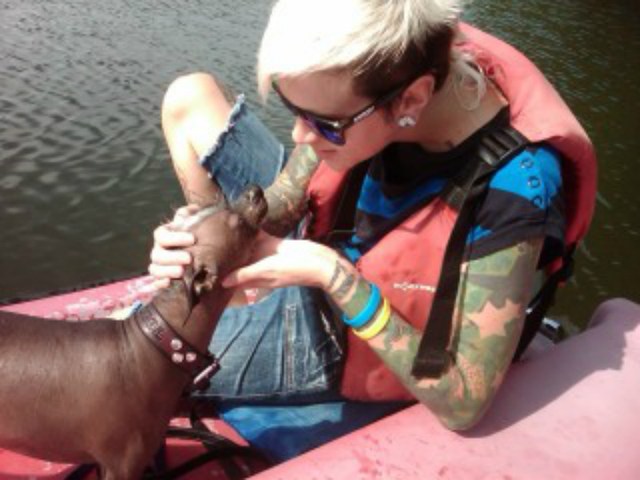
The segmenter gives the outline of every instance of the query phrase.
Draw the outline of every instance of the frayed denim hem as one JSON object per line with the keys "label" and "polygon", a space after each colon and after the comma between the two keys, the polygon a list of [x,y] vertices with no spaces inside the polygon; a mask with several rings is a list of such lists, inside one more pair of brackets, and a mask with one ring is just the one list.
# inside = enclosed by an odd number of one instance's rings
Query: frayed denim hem
{"label": "frayed denim hem", "polygon": [[208,172],[209,176],[217,183],[228,200],[233,201],[250,185],[258,185],[265,189],[272,184],[286,161],[286,153],[283,145],[276,139],[272,133],[249,108],[244,97],[241,93],[238,97],[229,114],[226,126],[215,142],[198,161]]}
{"label": "frayed denim hem", "polygon": [[246,112],[246,98],[244,94],[241,94],[236,97],[236,100],[228,116],[225,129],[221,132],[215,142],[199,159],[199,163],[207,168],[210,173],[212,171],[211,166],[215,157],[217,152],[223,148],[231,132],[241,115]]}

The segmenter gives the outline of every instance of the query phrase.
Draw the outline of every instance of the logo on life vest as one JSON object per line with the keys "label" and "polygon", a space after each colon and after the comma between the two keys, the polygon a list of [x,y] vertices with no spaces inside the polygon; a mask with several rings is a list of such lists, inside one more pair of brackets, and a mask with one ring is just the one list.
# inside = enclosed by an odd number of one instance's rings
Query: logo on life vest
{"label": "logo on life vest", "polygon": [[393,288],[398,290],[407,291],[423,291],[431,293],[434,293],[436,290],[435,286],[415,283],[411,283],[404,281],[406,282],[399,282],[393,283]]}

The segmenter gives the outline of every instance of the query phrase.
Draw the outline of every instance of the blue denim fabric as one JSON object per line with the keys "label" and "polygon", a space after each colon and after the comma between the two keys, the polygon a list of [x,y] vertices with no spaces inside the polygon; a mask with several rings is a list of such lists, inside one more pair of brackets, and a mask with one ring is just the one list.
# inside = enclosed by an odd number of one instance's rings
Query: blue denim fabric
{"label": "blue denim fabric", "polygon": [[[225,310],[215,331],[210,347],[211,352],[220,359],[221,369],[212,380],[211,387],[200,395],[221,400],[262,401],[313,401],[336,397],[344,357],[339,329],[332,319],[334,315],[321,309],[320,305],[327,305],[322,292],[304,287],[290,287],[275,290],[256,304],[239,307],[230,307]],[[212,175],[228,198],[235,199],[250,183],[269,187],[286,161],[284,148],[264,125],[247,107],[243,96],[239,96],[229,116],[228,125],[212,148],[199,161]]]}
{"label": "blue denim fabric", "polygon": [[307,405],[271,406],[245,406],[247,407],[221,405],[219,409],[223,419],[237,430],[240,435],[261,451],[271,460],[275,462],[285,461],[289,459],[357,429],[408,406],[407,402],[365,403],[346,401],[336,401]]}
{"label": "blue denim fabric", "polygon": [[200,162],[216,180],[222,190],[230,201],[236,199],[245,189],[249,184],[257,184],[266,189],[271,184],[286,162],[286,154],[284,146],[280,143],[267,128],[247,107],[244,95],[240,95],[229,116],[227,128],[220,135],[216,143],[201,157]]}
{"label": "blue denim fabric", "polygon": [[[321,291],[303,287],[289,287],[275,290],[254,305],[227,308],[221,317],[210,345],[210,351],[220,359],[221,369],[213,378],[209,389],[193,396],[214,401],[224,419],[251,443],[275,461],[285,460],[362,426],[406,405],[396,403],[367,404],[345,401],[338,392],[345,355],[343,326],[331,311]],[[228,126],[211,149],[199,161],[216,180],[228,198],[234,200],[250,183],[268,187],[286,162],[285,149],[255,115],[247,109],[244,98],[240,95],[230,114]]]}
{"label": "blue denim fabric", "polygon": [[290,287],[274,290],[259,302],[252,305],[227,308],[218,323],[209,349],[220,361],[221,369],[213,378],[209,390],[198,395],[217,399],[257,403],[316,401],[338,398],[338,391],[343,361],[343,353],[340,334],[330,314],[319,307],[324,301],[322,292],[305,287]]}

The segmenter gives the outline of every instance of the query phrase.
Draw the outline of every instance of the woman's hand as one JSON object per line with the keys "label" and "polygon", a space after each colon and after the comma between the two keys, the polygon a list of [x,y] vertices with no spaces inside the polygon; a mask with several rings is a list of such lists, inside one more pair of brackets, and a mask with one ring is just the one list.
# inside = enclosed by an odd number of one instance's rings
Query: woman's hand
{"label": "woman's hand", "polygon": [[191,232],[177,231],[174,227],[187,217],[197,211],[198,207],[194,205],[190,205],[178,209],[175,214],[172,222],[159,226],[154,232],[154,245],[150,255],[151,261],[148,270],[154,279],[154,286],[158,289],[167,287],[172,279],[182,278],[184,271],[184,266],[190,264],[192,260],[191,255],[181,248],[192,246],[195,242],[195,237]]}
{"label": "woman's hand", "polygon": [[295,240],[283,239],[261,232],[258,238],[253,256],[253,263],[237,270],[226,277],[223,281],[224,287],[261,288],[273,288],[297,285],[319,287],[324,288],[329,282],[334,265],[338,255],[335,251],[321,244],[306,240]]}

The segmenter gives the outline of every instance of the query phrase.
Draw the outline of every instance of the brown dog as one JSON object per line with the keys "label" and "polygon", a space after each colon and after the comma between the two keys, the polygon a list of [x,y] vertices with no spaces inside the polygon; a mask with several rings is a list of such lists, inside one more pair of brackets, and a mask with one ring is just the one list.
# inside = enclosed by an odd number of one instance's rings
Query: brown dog
{"label": "brown dog", "polygon": [[219,317],[233,293],[219,285],[219,279],[248,261],[258,229],[268,209],[261,189],[251,186],[231,208],[224,204],[203,209],[185,222],[185,228],[195,234],[198,242],[190,250],[194,259],[193,266],[182,281],[174,281],[146,306],[123,321],[105,319],[79,323],[45,319],[0,311],[0,447],[56,462],[97,463],[105,480],[131,480],[140,478],[151,457],[159,448],[168,423],[177,406],[181,394],[192,380],[199,382],[213,373],[217,367],[215,359],[205,353]]}

